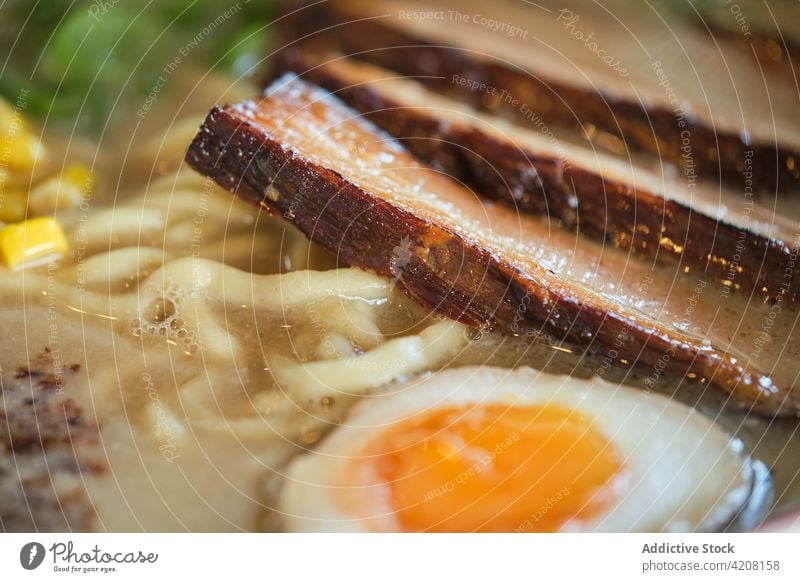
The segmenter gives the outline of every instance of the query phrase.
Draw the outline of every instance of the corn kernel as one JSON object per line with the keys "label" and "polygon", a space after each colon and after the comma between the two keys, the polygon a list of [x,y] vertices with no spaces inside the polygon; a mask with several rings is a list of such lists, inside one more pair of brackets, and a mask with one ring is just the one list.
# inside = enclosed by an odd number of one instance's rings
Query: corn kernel
{"label": "corn kernel", "polygon": [[79,206],[82,200],[90,195],[94,184],[94,177],[90,168],[82,164],[74,164],[65,168],[61,175],[57,175],[47,179],[35,187],[31,192],[29,198],[29,209],[32,215],[37,216],[51,215],[58,211],[63,211]]}
{"label": "corn kernel", "polygon": [[0,221],[8,223],[20,222],[25,219],[27,203],[27,194],[22,191],[10,189],[0,195]]}
{"label": "corn kernel", "polygon": [[66,254],[69,249],[63,230],[57,219],[50,217],[32,219],[19,223],[7,226],[0,231],[0,253],[5,264],[10,267],[16,269],[40,264],[50,257]]}
{"label": "corn kernel", "polygon": [[35,163],[43,159],[45,155],[45,150],[38,138],[28,129],[27,124],[21,114],[5,101],[0,100],[0,144],[2,144],[2,154],[6,163],[12,170],[27,171],[32,169]]}
{"label": "corn kernel", "polygon": [[77,164],[72,164],[65,168],[64,173],[64,179],[70,183],[83,190],[84,196],[88,196],[90,194],[94,184],[94,175],[90,167],[81,163],[75,163]]}

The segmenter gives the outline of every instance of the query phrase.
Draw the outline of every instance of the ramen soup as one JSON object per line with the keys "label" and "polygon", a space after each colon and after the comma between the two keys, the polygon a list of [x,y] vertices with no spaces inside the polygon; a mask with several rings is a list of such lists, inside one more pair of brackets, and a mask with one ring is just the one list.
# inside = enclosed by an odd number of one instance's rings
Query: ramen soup
{"label": "ramen soup", "polygon": [[[342,264],[284,220],[241,201],[183,164],[186,150],[211,105],[255,95],[260,89],[249,81],[184,67],[170,79],[170,88],[137,114],[137,106],[116,109],[111,131],[98,133],[93,140],[34,120],[20,103],[5,102],[3,127],[17,159],[3,158],[2,240],[5,264],[0,267],[0,358],[3,398],[0,409],[8,427],[0,446],[0,512],[5,530],[198,531],[285,530],[280,501],[290,463],[311,451],[347,419],[353,405],[363,407],[389,387],[448,368],[468,366],[531,367],[551,373],[620,382],[665,393],[691,405],[744,443],[744,451],[771,467],[775,484],[774,511],[780,512],[800,496],[800,480],[796,479],[800,449],[796,420],[761,418],[723,409],[717,394],[699,380],[687,383],[664,375],[644,379],[623,363],[576,352],[547,338],[502,336],[439,317],[402,294],[393,280]],[[753,304],[756,316],[740,317],[748,302],[732,300],[716,320],[706,312],[699,321],[738,338],[754,337],[770,307]],[[660,281],[662,267],[653,265],[651,278],[640,282],[643,310],[659,313],[646,288],[657,289],[669,314],[690,299],[698,282],[678,285],[672,295]],[[779,348],[795,336],[796,308],[783,304],[763,350],[775,361],[782,357]],[[703,281],[701,302],[721,290]]]}

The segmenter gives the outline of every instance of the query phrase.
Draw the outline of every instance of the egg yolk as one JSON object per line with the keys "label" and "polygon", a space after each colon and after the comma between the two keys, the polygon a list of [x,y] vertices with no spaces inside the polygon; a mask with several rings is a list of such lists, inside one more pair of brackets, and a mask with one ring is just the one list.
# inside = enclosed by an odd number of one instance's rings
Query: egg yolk
{"label": "egg yolk", "polygon": [[590,519],[614,502],[616,495],[609,483],[623,469],[623,463],[612,445],[580,414],[557,406],[513,407],[497,404],[464,408],[454,407],[432,410],[392,426],[366,448],[373,455],[368,461],[389,492],[389,501],[403,531],[465,532],[556,531],[568,521]]}

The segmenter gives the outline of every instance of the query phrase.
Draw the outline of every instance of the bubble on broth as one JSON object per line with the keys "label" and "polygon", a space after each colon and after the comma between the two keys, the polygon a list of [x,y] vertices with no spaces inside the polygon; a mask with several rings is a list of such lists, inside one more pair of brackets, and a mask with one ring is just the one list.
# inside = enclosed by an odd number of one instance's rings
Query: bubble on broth
{"label": "bubble on broth", "polygon": [[174,284],[169,284],[159,292],[161,293],[156,293],[151,301],[146,302],[139,315],[131,321],[131,333],[137,337],[144,336],[159,337],[173,342],[177,345],[182,346],[186,354],[195,354],[201,347],[198,333],[189,327],[183,314],[184,306],[183,298],[185,294],[181,288]]}

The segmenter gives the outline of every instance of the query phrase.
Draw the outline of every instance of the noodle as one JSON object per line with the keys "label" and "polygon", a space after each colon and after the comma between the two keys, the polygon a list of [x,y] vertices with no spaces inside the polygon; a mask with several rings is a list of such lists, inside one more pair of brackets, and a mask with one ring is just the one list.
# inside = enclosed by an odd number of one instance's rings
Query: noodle
{"label": "noodle", "polygon": [[85,271],[84,281],[86,286],[99,291],[103,289],[121,291],[130,286],[138,283],[139,279],[148,275],[172,257],[159,249],[145,248],[135,246],[117,249],[103,254],[92,256],[84,263]]}
{"label": "noodle", "polygon": [[464,326],[453,321],[441,321],[427,328],[418,335],[394,339],[360,356],[350,357],[340,360],[315,362],[303,364],[288,364],[282,359],[273,363],[271,368],[281,387],[287,390],[296,401],[315,401],[330,395],[356,395],[414,373],[439,367],[461,347],[465,344],[467,339]]}

